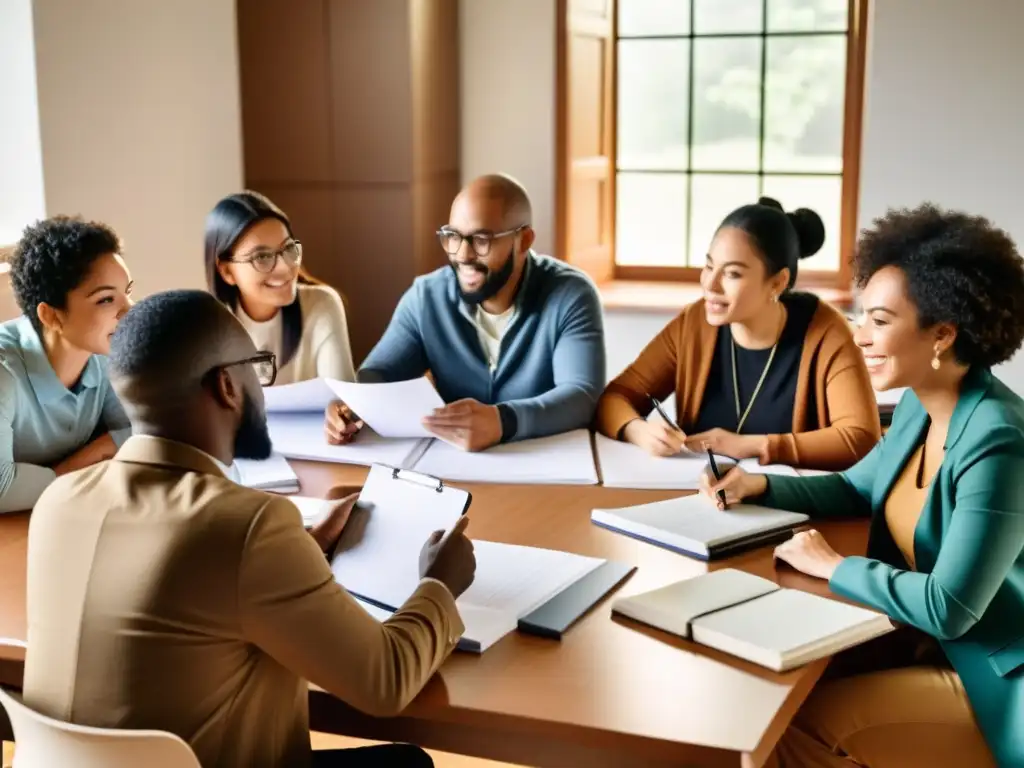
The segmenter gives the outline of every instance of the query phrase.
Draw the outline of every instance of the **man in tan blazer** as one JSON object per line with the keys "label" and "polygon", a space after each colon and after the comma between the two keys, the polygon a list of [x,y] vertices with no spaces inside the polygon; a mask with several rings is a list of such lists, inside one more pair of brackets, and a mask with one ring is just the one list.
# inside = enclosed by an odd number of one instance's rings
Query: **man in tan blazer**
{"label": "man in tan blazer", "polygon": [[134,434],[110,462],[58,478],[39,499],[30,524],[28,552],[28,647],[24,686],[25,702],[45,714],[81,725],[171,731],[189,742],[204,767],[233,768],[384,764],[431,765],[428,755],[417,748],[397,744],[375,751],[311,752],[308,727],[307,680],[376,717],[396,715],[415,697],[455,646],[464,629],[453,600],[471,584],[476,563],[462,522],[443,543],[436,533],[420,555],[422,582],[407,603],[384,624],[372,619],[334,580],[323,550],[332,548],[351,503],[339,504],[327,525],[310,536],[290,500],[236,485],[224,473],[235,457],[264,458],[270,453],[261,385],[272,381],[275,365],[268,353],[259,353],[238,321],[209,294],[178,290],[143,299],[120,322],[111,345],[110,376],[131,420]]}

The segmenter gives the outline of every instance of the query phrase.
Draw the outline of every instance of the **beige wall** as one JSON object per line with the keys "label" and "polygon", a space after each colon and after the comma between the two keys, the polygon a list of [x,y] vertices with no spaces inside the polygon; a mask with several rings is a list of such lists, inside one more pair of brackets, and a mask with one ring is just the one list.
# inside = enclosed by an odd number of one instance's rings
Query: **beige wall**
{"label": "beige wall", "polygon": [[884,0],[871,3],[868,68],[862,151],[860,221],[864,225],[893,205],[913,205],[929,199],[944,205],[988,216],[1024,246],[1024,215],[1019,192],[1024,166],[1021,138],[1024,121],[1024,52],[1019,37],[1024,25],[1024,3],[1019,0],[930,0]]}
{"label": "beige wall", "polygon": [[0,5],[0,103],[3,112],[0,121],[0,227],[0,246],[16,242],[25,225],[44,216],[45,211],[36,83],[34,41],[32,29],[32,0],[3,0]]}
{"label": "beige wall", "polygon": [[549,254],[554,246],[555,124],[555,0],[461,0],[459,32],[461,55],[462,177],[464,182],[485,173],[504,172],[516,177],[529,191],[532,199],[538,251]]}
{"label": "beige wall", "polygon": [[242,182],[238,75],[234,0],[34,0],[38,96],[47,214],[79,214],[108,222],[121,234],[139,296],[174,287],[203,286],[202,251],[204,215],[220,196],[237,190]]}

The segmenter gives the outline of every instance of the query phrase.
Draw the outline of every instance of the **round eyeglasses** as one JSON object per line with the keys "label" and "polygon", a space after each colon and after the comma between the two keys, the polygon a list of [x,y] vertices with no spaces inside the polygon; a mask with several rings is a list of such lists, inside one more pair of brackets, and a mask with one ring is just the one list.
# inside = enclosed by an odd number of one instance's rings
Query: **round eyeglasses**
{"label": "round eyeglasses", "polygon": [[441,247],[450,257],[458,254],[464,241],[469,241],[471,247],[476,255],[482,257],[487,256],[494,241],[501,238],[516,234],[526,228],[527,224],[519,226],[505,231],[494,233],[487,231],[481,231],[470,234],[464,234],[448,227],[443,227],[436,232]]}
{"label": "round eyeglasses", "polygon": [[233,263],[248,263],[258,272],[264,274],[271,273],[275,268],[280,257],[289,267],[295,267],[301,265],[302,257],[302,245],[300,241],[294,240],[275,250],[264,248],[258,248],[238,258],[225,259]]}

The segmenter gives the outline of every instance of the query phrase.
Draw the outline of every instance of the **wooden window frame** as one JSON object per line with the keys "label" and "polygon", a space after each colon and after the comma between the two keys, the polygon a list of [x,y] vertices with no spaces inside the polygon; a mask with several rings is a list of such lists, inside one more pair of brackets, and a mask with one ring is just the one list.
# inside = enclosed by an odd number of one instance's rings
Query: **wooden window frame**
{"label": "wooden window frame", "polygon": [[[615,263],[616,150],[617,78],[617,0],[604,0],[605,13],[599,17],[573,9],[580,0],[556,0],[556,118],[555,239],[559,256],[584,270],[599,284],[622,281],[697,283],[701,270],[696,267],[622,266]],[[798,279],[799,288],[837,290],[842,294],[852,288],[851,263],[857,232],[868,10],[869,0],[850,0],[848,14],[848,37],[843,130],[841,206],[840,261],[838,270],[801,270]],[[570,154],[570,113],[569,54],[570,36],[582,31],[598,34],[604,41],[603,50],[607,63],[602,80],[602,108],[601,143],[605,154],[600,158],[573,159]],[[571,191],[573,176],[604,179],[599,247],[574,248],[570,231]]]}

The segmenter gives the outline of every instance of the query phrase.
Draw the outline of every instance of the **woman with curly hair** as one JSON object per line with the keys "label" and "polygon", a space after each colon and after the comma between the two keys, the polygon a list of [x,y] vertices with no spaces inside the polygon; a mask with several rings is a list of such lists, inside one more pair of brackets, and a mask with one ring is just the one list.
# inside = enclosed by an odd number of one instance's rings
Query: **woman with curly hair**
{"label": "woman with curly hair", "polygon": [[984,219],[929,206],[890,212],[862,236],[855,266],[866,320],[856,335],[876,390],[907,387],[886,435],[865,459],[843,474],[812,478],[769,478],[733,469],[717,484],[705,477],[703,491],[711,497],[723,489],[728,504],[744,499],[817,517],[872,517],[867,557],[842,557],[815,531],[801,532],[775,550],[776,557],[807,574],[828,580],[833,593],[887,614],[900,627],[894,634],[840,657],[837,673],[814,691],[779,744],[775,759],[784,766],[1024,766],[1024,402],[992,374],[992,367],[1011,358],[1024,341],[1024,265],[1011,239]]}
{"label": "woman with curly hair", "polygon": [[56,476],[108,459],[130,433],[129,422],[108,381],[105,358],[116,324],[131,305],[132,280],[120,254],[119,237],[106,225],[58,216],[27,227],[10,260],[10,275],[14,296],[24,315],[0,325],[0,512],[28,510]]}
{"label": "woman with curly hair", "polygon": [[[815,254],[824,243],[824,227],[819,215],[805,208],[787,214],[776,200],[762,197],[756,204],[742,206],[725,217],[712,240],[701,277],[704,299],[687,306],[641,353],[634,363],[608,384],[597,405],[596,426],[605,436],[634,443],[653,455],[665,456],[709,446],[714,452],[735,458],[829,470],[846,469],[866,454],[881,436],[878,409],[865,366],[845,317],[813,295],[794,291],[799,259]],[[676,424],[646,420],[656,399],[664,399],[676,394]]]}

